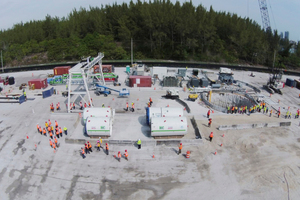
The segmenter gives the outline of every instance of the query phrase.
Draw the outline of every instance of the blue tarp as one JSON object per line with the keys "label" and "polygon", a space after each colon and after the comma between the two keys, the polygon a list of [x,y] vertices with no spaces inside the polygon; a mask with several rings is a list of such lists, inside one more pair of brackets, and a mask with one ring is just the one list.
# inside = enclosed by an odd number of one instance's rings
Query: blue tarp
{"label": "blue tarp", "polygon": [[23,95],[19,97],[19,102],[21,105],[24,101],[25,103],[25,96]]}
{"label": "blue tarp", "polygon": [[46,98],[52,96],[54,92],[54,88],[53,87],[50,89],[42,92],[43,98]]}

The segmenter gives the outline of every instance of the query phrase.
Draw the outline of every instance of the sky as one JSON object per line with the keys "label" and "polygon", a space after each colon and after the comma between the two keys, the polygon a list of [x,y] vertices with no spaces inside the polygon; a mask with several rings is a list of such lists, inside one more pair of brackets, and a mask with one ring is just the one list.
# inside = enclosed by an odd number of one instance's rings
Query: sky
{"label": "sky", "polygon": [[[46,15],[48,14],[52,17],[56,16],[60,18],[67,16],[74,8],[78,10],[82,7],[89,9],[89,7],[101,7],[101,5],[112,4],[112,2],[116,2],[120,4],[124,2],[127,3],[131,0],[113,0],[115,1],[107,0],[0,0],[0,29],[4,30],[9,28],[13,28],[14,24],[29,22],[31,20],[44,20]],[[272,29],[277,29],[279,33],[282,32],[289,31],[289,40],[300,41],[300,0],[267,0],[267,2],[270,19]],[[193,5],[197,6],[201,4],[208,9],[212,6],[215,11],[222,11],[234,13],[242,17],[248,17],[254,20],[260,25],[262,24],[258,0],[193,0]],[[186,0],[177,0],[181,3],[186,2]],[[171,0],[175,4],[176,0]]]}

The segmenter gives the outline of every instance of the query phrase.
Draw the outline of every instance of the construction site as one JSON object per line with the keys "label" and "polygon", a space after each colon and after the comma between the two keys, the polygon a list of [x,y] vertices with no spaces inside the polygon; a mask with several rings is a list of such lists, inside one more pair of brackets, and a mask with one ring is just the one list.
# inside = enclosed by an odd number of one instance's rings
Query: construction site
{"label": "construction site", "polygon": [[[1,74],[1,79],[0,152],[0,193],[1,199],[172,199],[176,198],[197,199],[298,199],[300,195],[300,141],[299,130],[300,86],[299,77],[284,74],[284,72],[268,73],[232,70],[229,67],[217,69],[182,68],[155,66],[148,67],[140,62],[131,66],[116,67],[102,65],[103,53],[99,53],[97,57],[89,57],[74,66],[55,68],[51,70],[26,71]],[[92,152],[85,148],[87,143],[91,144]],[[51,125],[58,130],[51,130]]]}

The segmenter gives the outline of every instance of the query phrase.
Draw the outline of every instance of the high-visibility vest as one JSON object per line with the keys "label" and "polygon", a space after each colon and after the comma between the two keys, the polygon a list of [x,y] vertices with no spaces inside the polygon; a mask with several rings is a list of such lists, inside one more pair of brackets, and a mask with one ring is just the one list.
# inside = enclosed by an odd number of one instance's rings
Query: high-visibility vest
{"label": "high-visibility vest", "polygon": [[88,144],[88,147],[91,148],[92,148],[92,146],[89,142]]}
{"label": "high-visibility vest", "polygon": [[100,139],[100,143],[102,144],[102,139]]}
{"label": "high-visibility vest", "polygon": [[59,135],[59,132],[57,130],[56,135]]}
{"label": "high-visibility vest", "polygon": [[85,152],[83,148],[82,150],[82,154],[85,154]]}
{"label": "high-visibility vest", "polygon": [[182,145],[180,145],[179,147],[180,151],[182,149]]}
{"label": "high-visibility vest", "polygon": [[54,136],[53,135],[52,132],[49,133],[50,137]]}
{"label": "high-visibility vest", "polygon": [[53,145],[54,150],[56,147],[54,142]]}
{"label": "high-visibility vest", "polygon": [[50,139],[49,144],[50,142],[50,146],[52,146],[52,141]]}
{"label": "high-visibility vest", "polygon": [[141,140],[138,140],[137,143],[139,146],[141,144]]}
{"label": "high-visibility vest", "polygon": [[55,137],[55,143],[57,143],[57,139]]}
{"label": "high-visibility vest", "polygon": [[109,148],[107,144],[106,146],[106,150],[109,150]]}
{"label": "high-visibility vest", "polygon": [[209,137],[213,138],[213,133],[211,133]]}
{"label": "high-visibility vest", "polygon": [[37,125],[37,129],[39,129],[39,125]]}
{"label": "high-visibility vest", "polygon": [[121,153],[118,153],[118,157],[121,158]]}
{"label": "high-visibility vest", "polygon": [[100,147],[101,146],[100,143],[97,143],[97,147]]}
{"label": "high-visibility vest", "polygon": [[43,129],[43,134],[46,134],[46,129]]}
{"label": "high-visibility vest", "polygon": [[126,105],[127,109],[129,105],[128,104],[127,102]]}
{"label": "high-visibility vest", "polygon": [[62,129],[60,127],[59,132],[60,133],[62,133]]}
{"label": "high-visibility vest", "polygon": [[128,153],[126,151],[124,155],[127,159],[128,156]]}
{"label": "high-visibility vest", "polygon": [[134,108],[134,104],[133,103],[132,108]]}
{"label": "high-visibility vest", "polygon": [[46,129],[48,127],[48,123],[45,123]]}
{"label": "high-visibility vest", "polygon": [[51,127],[49,125],[48,130],[49,133],[51,131]]}

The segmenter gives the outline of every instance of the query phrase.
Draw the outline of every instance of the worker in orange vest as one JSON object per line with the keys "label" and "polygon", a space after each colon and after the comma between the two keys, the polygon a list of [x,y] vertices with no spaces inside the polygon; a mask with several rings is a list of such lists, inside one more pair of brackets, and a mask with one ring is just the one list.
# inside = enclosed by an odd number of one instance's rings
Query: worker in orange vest
{"label": "worker in orange vest", "polygon": [[39,124],[37,124],[37,130],[39,133]]}
{"label": "worker in orange vest", "polygon": [[213,137],[213,132],[211,132],[209,136],[210,142],[212,141]]}
{"label": "worker in orange vest", "polygon": [[80,110],[82,110],[83,109],[82,102],[80,102]]}
{"label": "worker in orange vest", "polygon": [[128,161],[128,154],[127,150],[125,150],[125,154],[124,155],[126,160]]}
{"label": "worker in orange vest", "polygon": [[51,122],[49,118],[48,121],[49,126],[51,126],[52,123]]}
{"label": "worker in orange vest", "polygon": [[43,128],[43,133],[46,137],[46,130],[47,129]]}
{"label": "worker in orange vest", "polygon": [[58,142],[56,137],[54,137],[54,141],[57,146],[57,144]]}
{"label": "worker in orange vest", "polygon": [[89,100],[88,104],[90,108],[91,106],[91,104]]}
{"label": "worker in orange vest", "polygon": [[41,126],[39,126],[39,130],[40,134],[42,134],[42,130]]}
{"label": "worker in orange vest", "polygon": [[58,124],[56,120],[55,121],[55,126],[57,129],[58,125]]}
{"label": "worker in orange vest", "polygon": [[280,112],[279,110],[278,112],[278,118],[279,118],[281,113]]}
{"label": "worker in orange vest", "polygon": [[61,127],[59,127],[59,133],[61,137],[63,136],[63,132]]}
{"label": "worker in orange vest", "polygon": [[107,142],[106,144],[106,152],[108,156],[109,154],[109,147]]}
{"label": "worker in orange vest", "polygon": [[52,132],[53,131],[49,132],[49,135],[51,139],[53,139],[53,135]]}
{"label": "worker in orange vest", "polygon": [[180,143],[179,148],[178,155],[181,154],[182,147],[182,143]]}
{"label": "worker in orange vest", "polygon": [[53,145],[53,149],[56,149],[56,146],[54,142]]}
{"label": "worker in orange vest", "polygon": [[91,152],[89,152],[89,148],[86,142],[85,144],[85,148],[86,154]]}
{"label": "worker in orange vest", "polygon": [[208,127],[211,127],[212,120],[213,119],[209,118]]}
{"label": "worker in orange vest", "polygon": [[84,108],[88,107],[87,106],[86,102],[85,104],[84,102]]}
{"label": "worker in orange vest", "polygon": [[207,114],[207,118],[209,118],[210,114],[210,110],[208,110]]}
{"label": "worker in orange vest", "polygon": [[129,106],[127,101],[126,103],[126,111],[128,111]]}
{"label": "worker in orange vest", "polygon": [[153,102],[151,97],[149,98],[150,106],[151,106]]}
{"label": "worker in orange vest", "polygon": [[84,160],[85,157],[85,151],[83,147],[81,149],[81,153]]}
{"label": "worker in orange vest", "polygon": [[92,151],[92,146],[90,142],[88,140],[88,148],[91,153]]}
{"label": "worker in orange vest", "polygon": [[147,103],[148,107],[152,107],[151,106],[150,102]]}
{"label": "worker in orange vest", "polygon": [[51,139],[49,139],[49,143],[52,148],[53,143],[52,143]]}
{"label": "worker in orange vest", "polygon": [[118,160],[120,163],[121,159],[121,154],[119,150],[118,155]]}
{"label": "worker in orange vest", "polygon": [[48,134],[51,130],[51,127],[49,125],[48,128]]}
{"label": "worker in orange vest", "polygon": [[59,133],[60,132],[56,131],[56,137],[59,138],[60,136],[59,137]]}
{"label": "worker in orange vest", "polygon": [[73,101],[73,109],[75,109],[75,103]]}

